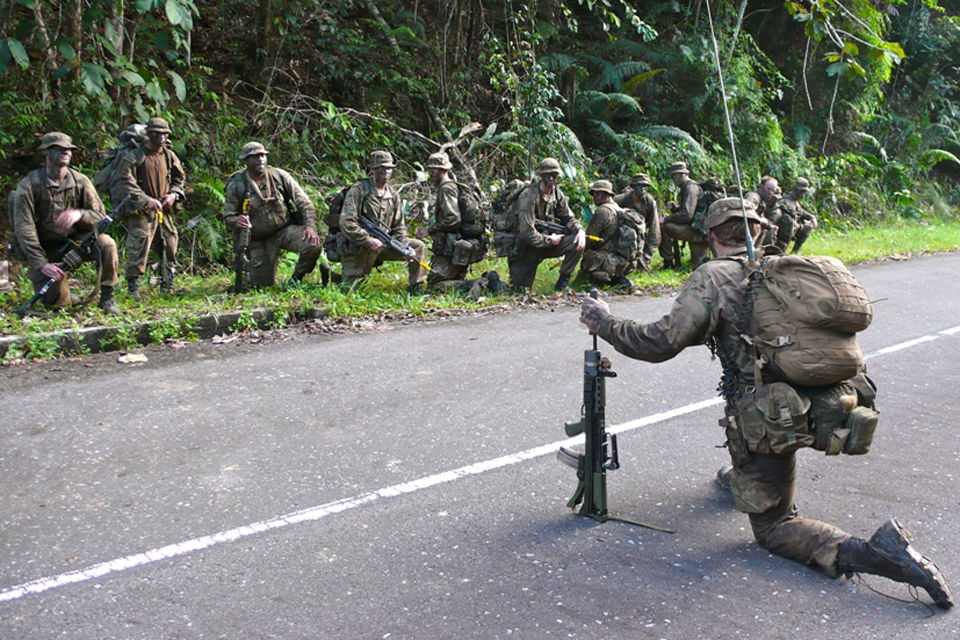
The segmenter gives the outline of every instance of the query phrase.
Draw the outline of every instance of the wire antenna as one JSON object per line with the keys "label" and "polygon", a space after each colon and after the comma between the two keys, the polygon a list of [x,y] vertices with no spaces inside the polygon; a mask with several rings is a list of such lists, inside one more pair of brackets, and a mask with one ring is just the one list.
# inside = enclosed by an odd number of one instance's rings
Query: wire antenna
{"label": "wire antenna", "polygon": [[719,84],[722,96],[722,101],[733,161],[735,175],[741,202],[741,209],[745,230],[745,236],[749,259],[755,261],[755,253],[749,225],[746,215],[742,183],[731,120],[728,105],[724,79],[719,54],[719,50],[714,28],[714,24],[710,0],[706,0],[706,6],[718,77]]}

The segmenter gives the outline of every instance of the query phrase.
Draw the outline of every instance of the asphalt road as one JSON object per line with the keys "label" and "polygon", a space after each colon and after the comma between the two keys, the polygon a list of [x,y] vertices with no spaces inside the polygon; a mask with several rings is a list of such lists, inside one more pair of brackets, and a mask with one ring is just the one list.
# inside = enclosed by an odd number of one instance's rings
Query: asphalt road
{"label": "asphalt road", "polygon": [[[555,460],[565,421],[579,417],[583,350],[591,343],[574,306],[386,328],[376,333],[325,336],[300,335],[267,345],[192,345],[180,350],[148,348],[146,364],[119,365],[114,354],[0,370],[3,425],[0,429],[0,638],[763,638],[950,638],[960,636],[956,615],[883,596],[913,600],[907,588],[879,578],[840,580],[769,554],[753,543],[747,519],[714,484],[714,473],[725,461],[716,390],[720,366],[698,347],[661,366],[639,363],[606,348],[618,377],[608,382],[608,424],[619,431],[621,469],[608,475],[611,513],[674,529],[676,534],[577,517],[565,506],[576,485],[574,472]],[[876,321],[860,340],[880,392],[881,424],[869,456],[829,458],[810,450],[801,453],[798,477],[800,511],[867,538],[887,517],[899,517],[960,593],[960,440],[956,437],[960,378],[960,254],[861,266],[853,270],[876,301]],[[651,321],[670,308],[668,296],[615,298],[611,305],[617,314]]]}

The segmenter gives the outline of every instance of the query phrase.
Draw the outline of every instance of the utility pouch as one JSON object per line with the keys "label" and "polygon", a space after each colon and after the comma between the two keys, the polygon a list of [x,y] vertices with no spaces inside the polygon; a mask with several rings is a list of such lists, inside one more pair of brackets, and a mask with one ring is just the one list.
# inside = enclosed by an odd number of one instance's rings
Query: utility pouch
{"label": "utility pouch", "polygon": [[494,232],[494,245],[497,257],[502,257],[515,258],[519,256],[518,244],[518,234],[507,232]]}
{"label": "utility pouch", "polygon": [[340,257],[347,256],[358,255],[363,250],[361,245],[350,240],[342,233],[336,234],[337,250]]}
{"label": "utility pouch", "polygon": [[732,413],[728,409],[724,418],[719,421],[720,426],[724,428],[726,439],[725,445],[731,457],[732,462],[737,468],[741,468],[751,461],[750,454],[738,423],[738,416]]}
{"label": "utility pouch", "polygon": [[849,434],[843,443],[843,452],[850,455],[861,455],[869,452],[879,419],[879,412],[871,408],[858,406],[851,411],[845,423],[845,430],[849,430]]}
{"label": "utility pouch", "polygon": [[325,236],[324,241],[324,251],[328,261],[335,262],[341,262],[341,255],[338,246],[338,233],[330,233]]}
{"label": "utility pouch", "polygon": [[433,254],[448,257],[452,257],[454,251],[454,247],[457,240],[456,234],[447,232],[442,232],[434,235],[431,249]]}
{"label": "utility pouch", "polygon": [[740,420],[740,428],[749,451],[759,453],[773,453],[782,454],[791,453],[801,448],[812,446],[814,442],[808,419],[811,403],[809,399],[801,397],[791,385],[781,382],[775,382],[764,386],[753,394],[746,394],[741,398],[739,406]]}
{"label": "utility pouch", "polygon": [[460,239],[455,241],[452,253],[452,261],[455,265],[464,266],[477,262],[483,259],[485,253],[486,245],[485,238],[477,239]]}

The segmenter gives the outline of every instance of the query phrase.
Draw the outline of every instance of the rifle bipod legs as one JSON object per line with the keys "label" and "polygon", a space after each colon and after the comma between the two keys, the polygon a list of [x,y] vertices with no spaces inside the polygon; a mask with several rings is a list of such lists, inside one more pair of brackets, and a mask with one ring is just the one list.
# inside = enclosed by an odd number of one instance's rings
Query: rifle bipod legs
{"label": "rifle bipod legs", "polygon": [[657,531],[671,534],[675,534],[677,530],[656,526],[631,519],[613,515],[607,514],[602,521],[611,520],[622,522],[624,523],[642,527]]}

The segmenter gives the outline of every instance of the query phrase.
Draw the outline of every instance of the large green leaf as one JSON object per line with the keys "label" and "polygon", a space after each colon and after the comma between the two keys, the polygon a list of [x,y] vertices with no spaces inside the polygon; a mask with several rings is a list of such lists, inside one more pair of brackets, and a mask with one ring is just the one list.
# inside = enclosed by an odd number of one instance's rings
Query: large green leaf
{"label": "large green leaf", "polygon": [[163,4],[164,0],[137,0],[136,4],[138,11],[143,12],[148,12],[158,8]]}
{"label": "large green leaf", "polygon": [[80,66],[80,75],[81,81],[87,93],[93,96],[98,96],[104,93],[106,88],[106,82],[110,80],[110,74],[105,68],[99,65],[91,63],[82,63]]}
{"label": "large green leaf", "polygon": [[146,80],[137,72],[130,70],[122,70],[120,73],[121,77],[131,86],[146,86]]}
{"label": "large green leaf", "polygon": [[12,57],[20,66],[24,70],[28,68],[29,64],[29,57],[23,45],[16,38],[7,38],[6,43]]}
{"label": "large green leaf", "polygon": [[61,54],[66,59],[70,61],[76,61],[76,53],[73,46],[71,42],[63,40],[61,40],[56,43],[57,47]]}
{"label": "large green leaf", "polygon": [[173,82],[175,95],[182,103],[186,98],[186,86],[182,77],[172,70],[168,70],[167,74]]}
{"label": "large green leaf", "polygon": [[165,91],[161,83],[163,81],[158,77],[153,77],[145,86],[145,90],[147,97],[159,105],[161,108],[164,107],[169,99],[169,95]]}

